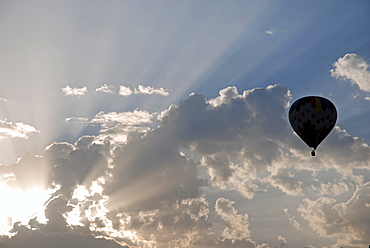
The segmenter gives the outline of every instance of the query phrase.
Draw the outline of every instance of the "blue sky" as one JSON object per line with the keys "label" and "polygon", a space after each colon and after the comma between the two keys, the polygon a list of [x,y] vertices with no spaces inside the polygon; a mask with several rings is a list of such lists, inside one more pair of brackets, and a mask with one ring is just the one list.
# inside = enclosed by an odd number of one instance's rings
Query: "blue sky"
{"label": "blue sky", "polygon": [[[0,247],[42,247],[51,243],[56,247],[249,247],[255,248],[296,247],[368,247],[370,234],[370,147],[370,69],[370,2],[364,1],[216,1],[0,1],[0,171]],[[288,107],[297,99],[308,95],[318,95],[328,98],[336,105],[338,112],[337,126],[318,148],[316,157],[311,157],[309,148],[294,134],[287,120]]]}

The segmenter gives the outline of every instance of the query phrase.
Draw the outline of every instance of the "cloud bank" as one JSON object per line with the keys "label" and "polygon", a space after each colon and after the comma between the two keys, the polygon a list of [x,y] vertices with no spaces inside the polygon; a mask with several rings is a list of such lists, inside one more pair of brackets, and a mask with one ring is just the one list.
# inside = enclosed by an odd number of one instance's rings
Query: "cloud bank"
{"label": "cloud bank", "polygon": [[[292,131],[287,120],[287,109],[292,98],[290,91],[282,85],[271,85],[265,88],[256,88],[239,93],[237,87],[229,87],[221,90],[218,97],[208,100],[202,95],[193,93],[186,99],[159,113],[137,110],[130,112],[99,112],[93,118],[71,119],[99,127],[100,135],[82,137],[73,144],[64,142],[50,144],[40,156],[25,156],[12,166],[0,166],[1,181],[7,187],[28,190],[35,188],[47,190],[48,196],[42,205],[42,214],[34,213],[27,218],[12,215],[0,241],[2,247],[26,246],[26,237],[48,241],[52,238],[70,237],[71,243],[60,241],[60,245],[72,247],[79,241],[79,247],[93,247],[98,244],[108,247],[220,247],[266,248],[273,246],[255,237],[252,226],[267,220],[256,214],[250,206],[239,212],[237,201],[221,196],[211,201],[212,191],[229,192],[250,203],[263,194],[274,195],[284,202],[294,199],[298,203],[295,209],[279,206],[270,209],[265,214],[276,209],[281,215],[281,220],[275,215],[270,221],[277,225],[284,223],[301,232],[313,231],[318,237],[334,239],[333,245],[360,247],[369,244],[368,210],[370,205],[369,183],[361,173],[369,174],[370,148],[362,139],[350,136],[346,131],[337,126],[318,149],[318,156],[310,157],[310,150]],[[278,229],[268,229],[274,232],[276,242],[286,248],[290,242]],[[320,179],[327,173],[331,173],[332,181]],[[350,199],[340,198],[347,193]],[[215,218],[222,220],[217,225]],[[301,245],[310,247],[309,242]]]}

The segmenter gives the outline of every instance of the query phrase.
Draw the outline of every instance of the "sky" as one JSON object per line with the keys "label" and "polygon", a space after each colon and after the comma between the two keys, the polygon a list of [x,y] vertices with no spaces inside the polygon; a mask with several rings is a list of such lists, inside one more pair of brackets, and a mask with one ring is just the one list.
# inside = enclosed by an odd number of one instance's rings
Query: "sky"
{"label": "sky", "polygon": [[[104,1],[0,0],[0,205],[0,248],[32,247],[111,248],[178,248],[182,247],[203,248],[298,248],[361,248],[370,245],[370,2],[366,0],[260,1],[243,0],[165,1],[108,0]],[[335,104],[338,114],[337,125],[317,149],[315,158],[310,155],[311,150],[293,131],[288,120],[288,108],[298,98],[314,95],[328,98]]]}

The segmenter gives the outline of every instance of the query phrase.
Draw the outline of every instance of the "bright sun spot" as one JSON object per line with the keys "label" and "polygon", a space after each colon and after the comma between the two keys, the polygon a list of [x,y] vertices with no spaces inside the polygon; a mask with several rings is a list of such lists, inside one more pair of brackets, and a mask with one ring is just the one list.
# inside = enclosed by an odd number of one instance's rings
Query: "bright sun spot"
{"label": "bright sun spot", "polygon": [[21,222],[21,224],[27,225],[30,219],[36,217],[41,224],[46,222],[44,211],[44,204],[49,197],[50,192],[43,189],[38,189],[36,188],[25,191],[18,189],[13,189],[3,182],[0,182],[0,235],[9,235],[9,232],[15,222]]}

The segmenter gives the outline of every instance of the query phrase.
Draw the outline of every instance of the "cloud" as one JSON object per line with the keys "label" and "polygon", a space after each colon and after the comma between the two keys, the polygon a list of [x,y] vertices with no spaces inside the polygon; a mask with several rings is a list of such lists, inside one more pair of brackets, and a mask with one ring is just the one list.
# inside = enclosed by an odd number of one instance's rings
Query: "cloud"
{"label": "cloud", "polygon": [[152,123],[151,119],[153,118],[153,114],[151,114],[147,111],[143,111],[135,110],[131,112],[123,112],[119,113],[115,112],[99,112],[99,113],[95,115],[95,117],[91,119],[91,123],[96,123],[101,124],[105,127],[113,126],[114,124],[118,123],[128,125],[138,125],[144,123]]}
{"label": "cloud", "polygon": [[332,133],[326,138],[324,143],[320,145],[320,157],[317,162],[329,168],[337,168],[340,170],[346,168],[367,168],[370,158],[370,148],[368,144],[364,142],[364,140],[358,137],[353,137],[349,135],[346,131],[342,129],[337,125],[332,131]]}
{"label": "cloud", "polygon": [[348,182],[346,183],[342,181],[341,182],[335,183],[329,182],[325,184],[326,183],[320,183],[320,185],[318,186],[311,185],[313,186],[311,186],[313,190],[317,192],[318,195],[339,195],[348,192],[350,189],[348,184],[350,183]]}
{"label": "cloud", "polygon": [[150,86],[146,86],[140,85],[136,88],[132,90],[130,87],[125,86],[121,85],[119,90],[119,94],[123,96],[129,96],[135,94],[145,94],[149,95],[156,94],[164,96],[168,96],[169,95],[169,91],[168,89],[160,88],[154,88]]}
{"label": "cloud", "polygon": [[96,92],[102,92],[109,93],[113,93],[112,88],[113,90],[113,86],[105,84],[104,85],[100,86],[102,87],[96,88]]}
{"label": "cloud", "polygon": [[360,56],[356,54],[352,53],[353,54],[347,54],[340,58],[333,64],[334,68],[330,70],[332,77],[338,78],[349,79],[352,84],[356,84],[362,91],[366,92],[370,92],[370,71],[368,70],[369,66],[365,60]]}
{"label": "cloud", "polygon": [[272,35],[276,33],[278,31],[274,28],[264,31],[265,34]]}
{"label": "cloud", "polygon": [[250,235],[248,215],[246,214],[238,214],[237,210],[232,206],[236,202],[223,198],[218,198],[216,202],[215,209],[216,212],[226,224],[226,228],[223,230],[222,235],[225,238],[231,240],[238,240],[249,239]]}
{"label": "cloud", "polygon": [[153,123],[156,113],[149,113],[148,111],[140,110],[133,110],[135,111],[121,112],[120,113],[114,112],[106,112],[102,111],[96,114],[93,118],[75,117],[70,117],[65,120],[74,125],[78,124],[82,124],[88,126],[92,126],[100,128],[100,133],[99,138],[103,140],[108,137],[117,143],[123,143],[127,141],[128,134],[130,136],[144,134],[150,130],[149,126]]}
{"label": "cloud", "polygon": [[135,94],[147,94],[151,95],[152,94],[156,94],[164,96],[168,96],[169,95],[169,91],[168,89],[160,88],[154,88],[150,86],[146,86],[140,85],[134,91]]}
{"label": "cloud", "polygon": [[134,90],[133,92],[130,87],[123,86],[121,85],[119,89],[119,95],[125,96],[129,96],[133,94],[134,94]]}
{"label": "cloud", "polygon": [[351,198],[347,202],[337,203],[335,199],[325,197],[321,197],[316,200],[304,199],[303,203],[299,206],[298,210],[303,218],[307,220],[311,228],[323,237],[335,237],[340,238],[340,243],[336,244],[342,246],[346,245],[351,246],[367,246],[370,242],[370,218],[368,214],[369,210],[370,194],[370,181],[362,185],[359,185]]}
{"label": "cloud", "polygon": [[98,248],[102,247],[109,248],[127,248],[130,246],[122,246],[113,240],[109,240],[102,238],[97,238],[90,234],[64,233],[49,234],[41,231],[35,230],[31,230],[24,226],[18,226],[20,225],[14,227],[13,232],[17,233],[16,237],[10,238],[3,237],[0,242],[2,248],[17,248],[21,247],[38,248],[50,248],[51,246],[55,248],[75,247],[84,248]]}
{"label": "cloud", "polygon": [[293,195],[300,195],[302,194],[301,183],[295,179],[291,173],[286,169],[280,168],[277,172],[276,174],[271,175],[270,179],[269,180],[273,186],[280,188],[282,191],[288,194]]}
{"label": "cloud", "polygon": [[286,215],[287,216],[289,220],[289,224],[290,224],[295,228],[298,230],[301,230],[302,228],[300,223],[296,220],[294,216],[289,213],[287,208],[284,208],[283,210]]}
{"label": "cloud", "polygon": [[281,242],[280,247],[281,248],[288,248],[288,246],[286,238],[282,237],[284,236],[278,235],[278,240]]}
{"label": "cloud", "polygon": [[[287,120],[287,110],[291,97],[289,90],[282,85],[272,85],[265,88],[256,88],[239,93],[235,86],[221,90],[218,97],[210,99],[194,93],[177,105],[173,105],[159,114],[141,110],[126,112],[100,112],[91,118],[69,118],[69,122],[76,121],[100,128],[98,136],[83,136],[73,144],[64,142],[53,143],[39,156],[25,156],[12,166],[0,166],[0,181],[13,188],[27,189],[37,186],[47,190],[49,197],[42,203],[44,218],[33,216],[19,224],[16,216],[9,221],[14,228],[24,227],[33,230],[35,235],[46,240],[55,235],[76,235],[83,240],[89,236],[109,238],[128,246],[137,247],[153,246],[162,247],[230,247],[267,248],[269,244],[259,243],[253,240],[253,222],[258,223],[259,217],[251,219],[247,208],[242,214],[237,208],[236,199],[246,198],[251,202],[273,187],[288,195],[280,194],[276,197],[288,197],[301,202],[298,212],[320,236],[345,239],[347,243],[354,242],[349,234],[365,243],[368,227],[365,223],[369,204],[368,184],[364,183],[365,176],[355,174],[354,169],[367,170],[370,157],[370,148],[362,139],[350,136],[346,131],[337,126],[319,149],[318,156],[312,158],[307,147],[292,131]],[[233,201],[219,196],[214,207],[208,197],[209,189],[219,192],[233,191]],[[306,228],[298,222],[299,218],[281,206],[280,213],[284,211],[287,217],[282,220],[300,230]],[[318,180],[319,171],[334,171],[336,179],[332,181]],[[333,198],[343,193],[350,194],[357,185],[356,192],[348,202],[341,203]],[[9,246],[24,235],[20,232],[11,239],[5,239]],[[339,223],[338,229],[331,230],[328,223]],[[125,141],[117,142],[114,135],[125,137]],[[320,193],[327,193],[327,197],[313,198]],[[223,224],[213,223],[215,215]],[[116,243],[101,240],[114,247]],[[312,177],[302,177],[308,171]],[[280,243],[284,246],[284,238],[280,237]],[[349,210],[355,208],[360,210],[355,213]],[[348,228],[343,226],[341,221],[347,224]]]}
{"label": "cloud", "polygon": [[5,121],[7,120],[1,121],[0,119],[0,139],[3,139],[9,137],[14,138],[14,137],[26,139],[28,138],[30,133],[38,133],[39,131],[34,127],[30,125],[22,123],[16,123]]}
{"label": "cloud", "polygon": [[81,88],[71,88],[71,87],[67,85],[65,88],[62,88],[62,91],[65,96],[78,96],[76,97],[84,96],[87,92],[88,91],[86,86]]}
{"label": "cloud", "polygon": [[[109,156],[109,145],[107,142],[98,144],[92,136],[85,136],[78,140],[75,144],[63,143],[54,143],[47,148],[42,156],[24,156],[15,164],[8,166],[0,166],[1,175],[12,175],[5,183],[13,190],[18,189],[26,192],[38,189],[48,193],[49,197],[38,203],[43,207],[44,217],[38,215],[34,216],[32,212],[28,218],[33,219],[34,224],[40,231],[52,233],[63,233],[71,231],[69,224],[65,218],[66,214],[72,210],[74,205],[79,204],[73,198],[73,193],[78,185],[90,185],[99,177],[103,176],[108,164],[107,160]],[[19,214],[14,214],[9,224],[14,225],[19,221],[26,222],[24,218],[22,209],[19,209]],[[33,200],[36,201],[41,199],[34,197]],[[2,202],[4,206],[9,202]],[[0,192],[0,196],[3,197],[3,192]],[[4,182],[4,176],[0,180]]]}

